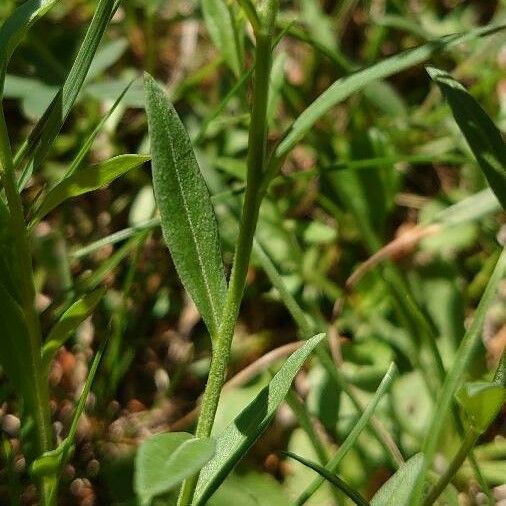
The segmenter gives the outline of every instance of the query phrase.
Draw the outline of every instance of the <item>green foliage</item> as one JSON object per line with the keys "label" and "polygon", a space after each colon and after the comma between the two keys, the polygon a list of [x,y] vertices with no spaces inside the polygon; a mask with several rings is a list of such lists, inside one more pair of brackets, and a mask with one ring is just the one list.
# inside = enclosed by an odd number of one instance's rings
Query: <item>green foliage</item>
{"label": "green foliage", "polygon": [[215,450],[215,442],[211,439],[196,438],[188,433],[178,432],[154,435],[142,444],[137,452],[134,485],[136,493],[142,505],[149,505],[154,497],[168,493],[186,478],[197,471],[213,457]]}
{"label": "green foliage", "polygon": [[145,76],[148,121],[150,132],[153,172],[153,186],[160,214],[163,233],[181,279],[199,309],[212,337],[216,337],[223,309],[226,290],[226,284],[216,221],[208,190],[202,177],[188,136],[175,110],[160,87],[150,76]]}

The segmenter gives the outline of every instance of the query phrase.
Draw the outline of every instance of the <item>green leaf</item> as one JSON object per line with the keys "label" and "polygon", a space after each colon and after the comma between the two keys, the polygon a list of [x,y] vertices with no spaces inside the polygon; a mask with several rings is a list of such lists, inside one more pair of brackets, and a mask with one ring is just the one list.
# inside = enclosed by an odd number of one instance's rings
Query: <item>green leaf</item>
{"label": "green leaf", "polygon": [[27,325],[21,308],[8,292],[0,279],[0,306],[2,309],[2,323],[1,330],[2,342],[0,348],[0,364],[14,387],[20,398],[24,400],[29,411],[34,408],[36,401],[36,390],[33,383],[35,380],[33,376],[34,370],[29,359],[32,355],[29,342],[29,334]]}
{"label": "green leaf", "polygon": [[487,114],[478,103],[466,90],[462,85],[445,72],[430,66],[427,70],[431,78],[437,83],[448,102],[458,126],[464,135],[489,184],[501,203],[503,208],[506,209],[506,144],[503,140],[501,133]]}
{"label": "green leaf", "polygon": [[419,453],[414,456],[405,463],[381,488],[375,495],[371,502],[371,506],[411,506],[410,497],[411,493],[415,485],[416,480],[422,469],[424,457]]}
{"label": "green leaf", "polygon": [[0,279],[8,293],[18,302],[22,301],[19,289],[21,281],[18,258],[16,253],[14,233],[12,229],[10,214],[4,202],[0,198]]}
{"label": "green leaf", "polygon": [[[31,160],[24,170],[29,173],[36,169],[44,160],[61,128],[69,114],[74,103],[83,85],[99,44],[111,18],[120,3],[116,0],[100,0],[98,4],[91,22],[72,66],[63,85],[43,115],[34,127],[27,140],[20,149],[15,158],[16,170],[20,169],[23,162],[27,159]],[[26,174],[21,174],[21,180],[25,181],[29,179]]]}
{"label": "green leaf", "polygon": [[317,345],[321,343],[326,335],[320,334],[309,340],[288,358],[281,368],[271,381],[219,436],[216,442],[216,453],[214,457],[201,471],[195,494],[194,505],[203,505],[220,485],[237,463],[245,456],[247,452],[268,426],[279,406],[285,397],[295,376],[307,358]]}
{"label": "green leaf", "polygon": [[235,23],[232,11],[224,0],[202,0],[201,5],[205,22],[211,38],[213,42],[220,52],[225,62],[238,77],[241,73],[241,59],[240,57],[242,52],[240,48],[238,31],[234,25]]}
{"label": "green leaf", "polygon": [[42,350],[42,363],[47,367],[57,351],[65,342],[74,330],[89,316],[90,316],[104,295],[105,289],[98,289],[91,293],[84,296],[72,304],[63,314],[59,320],[52,328],[47,338]]}
{"label": "green leaf", "polygon": [[189,137],[174,108],[152,77],[146,75],[145,82],[148,123],[151,142],[154,193],[160,213],[163,234],[172,256],[176,268],[183,284],[192,297],[204,320],[212,337],[216,335],[219,327],[226,293],[226,283],[221,255],[217,223],[209,193],[196,160]]}
{"label": "green leaf", "polygon": [[506,388],[496,383],[488,382],[471,382],[465,384],[460,390],[457,395],[458,400],[468,417],[470,423],[475,430],[479,433],[484,432],[494,420],[505,401],[506,397]]}
{"label": "green leaf", "polygon": [[361,495],[340,478],[321,465],[304,458],[293,453],[284,451],[282,454],[286,455],[296,460],[302,464],[314,470],[346,495],[356,504],[360,506],[368,506],[369,504]]}
{"label": "green leaf", "polygon": [[28,0],[15,9],[11,16],[4,22],[0,29],[0,100],[3,94],[3,87],[8,64],[15,49],[31,26],[39,19],[55,4],[60,0]]}
{"label": "green leaf", "polygon": [[383,79],[426,60],[434,53],[471,39],[493,33],[505,27],[487,26],[476,29],[464,34],[453,34],[435,40],[414,49],[408,50],[385,59],[369,67],[339,79],[335,82],[312,103],[293,123],[276,150],[276,157],[281,158],[287,154],[293,147],[313,126],[324,114],[337,104],[376,80]]}
{"label": "green leaf", "polygon": [[140,166],[151,158],[144,155],[127,154],[118,156],[92,166],[88,168],[77,171],[65,178],[50,190],[35,213],[33,221],[37,222],[59,205],[66,200],[89,192],[105,186],[124,174],[133,169]]}
{"label": "green leaf", "polygon": [[154,497],[167,493],[179,484],[186,478],[196,473],[207,462],[212,458],[215,451],[215,445],[212,439],[197,438],[188,433],[180,432],[160,434],[153,436],[143,443],[138,450],[135,463],[134,488],[142,506],[149,505]]}

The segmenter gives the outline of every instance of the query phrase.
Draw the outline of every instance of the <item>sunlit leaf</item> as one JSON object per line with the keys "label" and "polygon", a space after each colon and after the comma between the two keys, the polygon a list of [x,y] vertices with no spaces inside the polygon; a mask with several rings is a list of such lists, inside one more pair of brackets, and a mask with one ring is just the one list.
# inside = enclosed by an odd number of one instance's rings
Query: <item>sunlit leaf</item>
{"label": "sunlit leaf", "polygon": [[197,306],[212,336],[216,335],[219,326],[226,293],[226,284],[219,240],[217,224],[209,193],[196,160],[189,137],[174,108],[167,98],[164,92],[150,76],[146,75],[145,80],[148,122],[151,144],[154,193],[160,213],[163,234],[182,282]]}
{"label": "sunlit leaf", "polygon": [[326,335],[320,334],[309,340],[288,358],[279,371],[270,382],[218,437],[216,443],[216,453],[213,459],[202,469],[197,486],[194,501],[194,505],[203,505],[220,485],[238,462],[243,458],[254,443],[267,428],[279,406],[284,399],[293,380],[307,358],[317,345],[321,343]]}

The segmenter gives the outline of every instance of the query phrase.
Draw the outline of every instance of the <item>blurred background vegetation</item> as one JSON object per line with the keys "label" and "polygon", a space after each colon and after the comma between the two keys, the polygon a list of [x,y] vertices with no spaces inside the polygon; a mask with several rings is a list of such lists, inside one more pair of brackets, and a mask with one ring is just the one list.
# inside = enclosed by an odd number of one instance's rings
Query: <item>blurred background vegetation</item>
{"label": "blurred background vegetation", "polygon": [[[333,109],[291,154],[262,207],[257,236],[295,298],[322,328],[330,327],[340,338],[344,374],[364,403],[371,397],[391,360],[395,360],[401,372],[377,413],[406,457],[418,452],[434,403],[424,381],[426,352],[400,322],[382,274],[372,268],[350,290],[345,289],[347,277],[377,249],[453,204],[485,188],[485,181],[446,105],[421,64],[367,88]],[[47,216],[34,232],[39,309],[47,323],[70,294],[105,284],[108,292],[92,318],[83,323],[69,345],[60,351],[51,371],[52,407],[57,435],[63,436],[98,342],[108,334],[110,341],[79,429],[76,451],[61,480],[64,504],[133,504],[132,469],[136,445],[152,432],[191,428],[192,421],[183,418],[195,405],[204,385],[209,363],[210,341],[196,309],[183,291],[158,229],[142,228],[156,213],[147,166],[92,194],[71,200]],[[248,84],[237,91],[219,115],[217,108],[251,64],[252,35],[245,29],[240,54],[227,54],[197,1],[124,0],[111,23],[74,110],[47,161],[31,179],[23,195],[27,209],[64,172],[84,142],[131,81],[135,80],[98,135],[85,162],[89,164],[123,153],[147,152],[142,73],[147,70],[163,83],[189,131],[210,190],[214,195],[222,233],[225,264],[230,265],[236,229],[219,204],[241,190],[244,178],[248,120]],[[269,108],[273,144],[300,112],[338,77],[439,36],[506,19],[506,2],[499,0],[302,0],[281,2],[280,29],[287,29],[276,51]],[[506,233],[504,216],[494,212],[394,250],[393,259],[434,329],[445,364],[449,364],[501,249]],[[20,143],[61,85],[96,5],[91,0],[63,0],[32,28],[11,62],[5,86],[5,108],[12,141]],[[289,407],[284,406],[267,432],[213,500],[211,504],[285,504],[300,493],[315,476],[309,469],[278,456],[286,448],[315,460],[314,452]],[[270,350],[296,340],[299,332],[258,260],[253,259],[236,335],[230,377]],[[502,33],[436,54],[430,62],[449,71],[466,86],[503,131],[506,127],[506,39]],[[335,449],[358,419],[356,410],[315,360],[298,376],[295,387],[329,450]],[[376,439],[366,430],[340,466],[340,476],[370,498],[394,470]],[[18,449],[20,434],[17,408],[7,382],[0,383],[3,438],[10,441],[15,452],[5,452],[0,474],[0,504],[6,504],[13,472],[19,477],[21,504],[34,504],[35,490],[26,486],[28,469]],[[480,441],[476,454],[488,483],[506,505],[506,418],[501,415]],[[478,379],[495,367],[506,341],[506,288],[505,284],[486,320],[481,354],[469,374]],[[223,427],[270,378],[268,371],[252,381],[223,394],[216,426]],[[479,504],[482,499],[467,463],[460,471],[455,482],[461,504]],[[332,504],[333,496],[325,484],[309,504]],[[0,21],[16,6],[15,0],[1,0]],[[453,453],[457,440],[449,433],[441,453]],[[236,4],[230,3],[235,22],[247,26]],[[128,234],[109,237],[127,228]]]}

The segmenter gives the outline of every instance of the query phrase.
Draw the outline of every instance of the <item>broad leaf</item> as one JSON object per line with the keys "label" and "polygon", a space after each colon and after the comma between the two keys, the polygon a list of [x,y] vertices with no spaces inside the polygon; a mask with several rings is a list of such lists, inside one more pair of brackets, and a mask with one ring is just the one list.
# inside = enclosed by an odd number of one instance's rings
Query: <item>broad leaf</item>
{"label": "broad leaf", "polygon": [[[283,454],[290,457],[320,474],[322,478],[327,480],[346,495],[356,504],[362,506],[368,506],[369,504],[361,495],[335,474],[319,464],[304,458],[291,452],[283,452]],[[303,504],[302,502],[298,502],[298,504]]]}
{"label": "broad leaf", "polygon": [[448,102],[457,123],[479,164],[489,184],[505,210],[506,208],[506,144],[503,140],[501,133],[487,114],[473,97],[468,93],[464,87],[447,73],[430,66],[427,70],[431,78],[437,83]]}
{"label": "broad leaf", "polygon": [[203,318],[212,337],[216,336],[219,326],[226,293],[226,283],[221,255],[217,223],[209,193],[196,160],[189,137],[174,108],[159,85],[147,74],[145,80],[147,114],[151,146],[154,193],[160,213],[163,235],[171,253],[176,268],[183,284],[193,299]]}
{"label": "broad leaf", "polygon": [[165,494],[181,483],[184,479],[196,473],[207,462],[212,458],[215,450],[215,445],[212,439],[197,438],[190,434],[182,432],[160,434],[153,436],[143,443],[138,450],[135,463],[134,488],[142,506],[149,505],[154,497]]}
{"label": "broad leaf", "polygon": [[410,498],[411,494],[419,474],[422,470],[424,458],[422,454],[417,454],[405,463],[381,488],[375,495],[371,502],[371,506],[411,506]]}
{"label": "broad leaf", "polygon": [[312,127],[324,114],[337,104],[376,80],[383,79],[426,60],[434,53],[471,39],[493,33],[505,27],[486,26],[473,30],[468,33],[449,35],[435,40],[416,48],[397,54],[369,67],[339,79],[317,98],[293,123],[276,150],[276,157],[281,158],[289,152],[293,147]]}
{"label": "broad leaf", "polygon": [[4,22],[0,29],[0,98],[2,98],[5,75],[9,61],[15,49],[31,26],[40,18],[55,4],[60,0],[28,0],[15,9],[11,16]]}
{"label": "broad leaf", "polygon": [[105,293],[103,289],[99,289],[84,296],[72,304],[63,314],[59,320],[50,331],[42,350],[42,360],[44,365],[47,366],[54,356],[56,352],[66,341],[73,331],[93,312]]}
{"label": "broad leaf", "polygon": [[77,171],[65,178],[50,190],[35,213],[34,220],[36,222],[43,218],[43,217],[67,199],[75,197],[106,186],[113,181],[124,174],[133,169],[140,166],[150,159],[150,156],[127,154],[118,156],[92,166],[88,168]]}
{"label": "broad leaf", "polygon": [[317,345],[321,343],[325,335],[319,334],[309,340],[288,358],[281,368],[271,381],[219,436],[216,442],[216,453],[213,459],[202,469],[196,489],[194,503],[196,505],[203,505],[220,485],[234,467],[246,454],[251,447],[267,428],[281,403],[284,399],[293,380],[307,358]]}
{"label": "broad leaf", "polygon": [[241,52],[239,37],[240,31],[234,26],[235,22],[232,11],[225,0],[202,0],[201,4],[205,22],[211,38],[223,57],[225,63],[229,66],[236,76],[239,76],[241,72]]}
{"label": "broad leaf", "polygon": [[457,398],[464,410],[472,427],[479,433],[484,432],[493,421],[504,403],[506,399],[506,388],[499,384],[490,382],[472,382],[464,385],[457,394]]}

